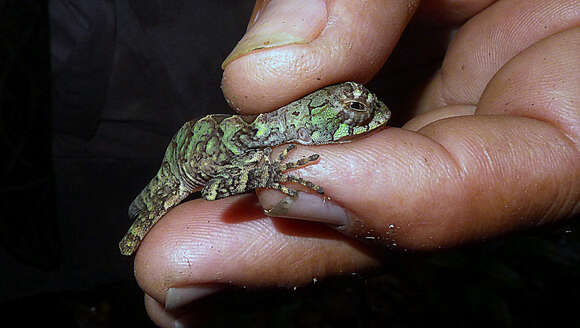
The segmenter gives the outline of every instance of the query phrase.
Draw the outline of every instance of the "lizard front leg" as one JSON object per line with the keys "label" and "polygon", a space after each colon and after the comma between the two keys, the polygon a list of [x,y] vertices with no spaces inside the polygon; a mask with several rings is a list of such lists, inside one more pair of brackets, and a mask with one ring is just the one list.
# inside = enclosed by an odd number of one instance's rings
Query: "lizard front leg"
{"label": "lizard front leg", "polygon": [[290,151],[295,148],[295,144],[289,144],[280,155],[277,160],[270,161],[269,157],[271,152],[270,148],[251,150],[233,158],[231,163],[223,167],[217,175],[208,182],[202,191],[202,196],[208,200],[213,200],[227,197],[232,195],[244,193],[252,191],[258,188],[266,188],[278,190],[291,197],[296,197],[297,191],[281,184],[285,182],[291,182],[303,185],[308,188],[323,194],[323,188],[311,182],[296,176],[290,175],[285,172],[291,169],[304,166],[315,161],[320,157],[317,153],[294,162],[283,163]]}
{"label": "lizard front leg", "polygon": [[[314,154],[307,157],[304,157],[297,161],[286,163],[282,163],[287,159],[288,154],[291,150],[295,149],[296,145],[290,143],[283,151],[279,156],[278,160],[273,163],[281,166],[277,171],[282,172],[280,182],[291,182],[303,185],[308,188],[318,192],[318,193],[323,194],[324,192],[322,187],[315,184],[302,178],[287,174],[283,173],[289,170],[307,165],[309,163],[314,162],[319,159],[319,154]],[[296,194],[294,190],[294,194],[289,194],[281,190],[281,191],[286,194],[295,198]]]}

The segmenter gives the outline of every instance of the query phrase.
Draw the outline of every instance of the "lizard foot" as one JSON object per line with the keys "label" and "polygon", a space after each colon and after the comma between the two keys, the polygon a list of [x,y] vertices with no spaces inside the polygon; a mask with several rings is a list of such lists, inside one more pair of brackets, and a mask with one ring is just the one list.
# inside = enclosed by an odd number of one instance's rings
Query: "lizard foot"
{"label": "lizard foot", "polygon": [[287,195],[285,198],[280,201],[270,209],[265,209],[264,213],[269,216],[284,216],[288,211],[292,205],[298,193],[297,191],[280,184],[279,182],[290,182],[302,185],[323,195],[324,192],[322,187],[302,178],[287,174],[285,172],[291,169],[301,167],[318,160],[319,156],[317,153],[300,159],[298,161],[286,163],[282,163],[287,157],[289,152],[296,147],[294,144],[289,144],[283,151],[274,165],[280,165],[277,169],[278,173],[278,182],[270,185],[271,188],[278,190]]}
{"label": "lizard foot", "polygon": [[[296,191],[279,184],[281,182],[290,182],[302,185],[323,195],[324,192],[322,187],[302,178],[286,174],[285,172],[292,169],[302,167],[318,160],[320,156],[317,153],[300,159],[294,162],[282,163],[288,157],[288,153],[297,146],[293,144],[289,144],[279,156],[278,160],[274,164],[280,165],[277,169],[279,177],[276,182],[278,182],[276,186],[272,186],[273,189],[279,190],[287,195],[294,197],[298,194]],[[278,185],[284,188],[277,188]]]}

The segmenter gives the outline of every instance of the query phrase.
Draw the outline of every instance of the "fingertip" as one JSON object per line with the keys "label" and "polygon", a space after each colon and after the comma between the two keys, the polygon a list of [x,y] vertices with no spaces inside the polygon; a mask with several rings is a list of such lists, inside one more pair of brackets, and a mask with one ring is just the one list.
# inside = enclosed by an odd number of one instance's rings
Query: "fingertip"
{"label": "fingertip", "polygon": [[[366,82],[381,68],[413,12],[409,10],[408,1],[391,2],[377,1],[356,2],[341,0],[329,2],[314,2],[320,4],[319,9],[307,15],[303,14],[304,1],[287,1],[283,11],[276,11],[276,15],[266,15],[267,8],[264,12],[273,27],[256,23],[225,62],[222,83],[223,94],[234,109],[247,113],[259,113],[278,108],[310,92],[327,85],[349,80],[361,82]],[[268,35],[282,36],[287,33],[285,40],[272,43]],[[278,1],[271,1],[268,6],[280,5]],[[267,49],[259,45],[265,42],[269,43]],[[291,16],[294,12],[299,12],[301,16]]]}
{"label": "fingertip", "polygon": [[221,68],[227,67],[230,62],[250,52],[260,49],[277,47],[292,44],[296,44],[307,43],[313,40],[319,34],[326,23],[327,19],[326,3],[322,0],[312,0],[306,2],[293,0],[291,1],[270,1],[266,2],[262,1],[257,2],[253,12],[247,32],[224,61]]}

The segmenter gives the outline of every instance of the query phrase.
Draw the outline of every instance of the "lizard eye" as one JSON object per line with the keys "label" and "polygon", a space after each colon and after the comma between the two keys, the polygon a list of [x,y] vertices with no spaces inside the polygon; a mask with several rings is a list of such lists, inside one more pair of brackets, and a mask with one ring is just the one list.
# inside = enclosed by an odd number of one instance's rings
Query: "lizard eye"
{"label": "lizard eye", "polygon": [[349,103],[349,108],[355,111],[365,111],[365,105],[361,103],[356,101],[353,101]]}

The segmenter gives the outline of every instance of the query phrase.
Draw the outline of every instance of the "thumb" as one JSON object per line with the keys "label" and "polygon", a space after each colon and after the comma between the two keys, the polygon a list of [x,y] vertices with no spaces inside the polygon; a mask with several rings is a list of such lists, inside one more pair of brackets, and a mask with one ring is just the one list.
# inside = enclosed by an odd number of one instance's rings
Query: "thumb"
{"label": "thumb", "polygon": [[268,111],[288,103],[312,91],[328,85],[348,80],[362,82],[369,80],[383,65],[415,9],[416,1],[385,1],[379,0],[361,1],[339,0],[334,1],[312,0],[308,1],[290,0],[274,0],[270,1],[257,1],[247,32],[223,63],[222,89],[232,108],[247,113],[256,113]]}

